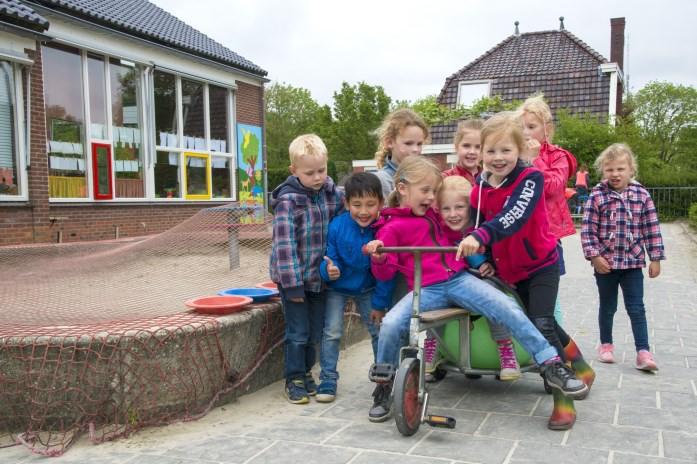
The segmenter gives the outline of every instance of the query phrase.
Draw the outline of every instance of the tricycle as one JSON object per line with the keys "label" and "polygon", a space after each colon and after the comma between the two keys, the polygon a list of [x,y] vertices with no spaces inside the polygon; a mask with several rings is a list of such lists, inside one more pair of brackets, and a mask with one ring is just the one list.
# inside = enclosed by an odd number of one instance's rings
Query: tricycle
{"label": "tricycle", "polygon": [[[495,342],[490,338],[487,320],[465,308],[449,308],[420,312],[420,301],[422,277],[421,259],[423,253],[455,253],[458,247],[378,247],[378,253],[412,253],[414,257],[414,284],[408,344],[400,349],[399,362],[396,372],[381,372],[378,364],[371,369],[371,380],[378,381],[393,377],[393,408],[395,421],[398,429],[402,435],[409,436],[417,432],[421,424],[425,423],[435,427],[452,428],[456,427],[456,420],[451,417],[429,414],[428,409],[429,394],[425,385],[424,351],[419,341],[425,331],[438,339],[439,350],[444,359],[438,368],[442,371],[435,376],[442,377],[446,371],[458,372],[470,377],[499,374],[499,363]],[[530,355],[514,341],[517,358],[523,372],[538,369]],[[496,277],[487,277],[485,281],[520,301],[513,290]]]}

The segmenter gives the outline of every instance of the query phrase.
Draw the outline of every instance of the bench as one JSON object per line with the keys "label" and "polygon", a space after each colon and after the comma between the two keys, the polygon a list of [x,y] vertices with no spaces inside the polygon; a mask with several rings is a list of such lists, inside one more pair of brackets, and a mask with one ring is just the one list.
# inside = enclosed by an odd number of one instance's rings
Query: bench
{"label": "bench", "polygon": [[469,319],[470,311],[460,308],[447,308],[431,311],[427,311],[420,313],[419,318],[421,329],[425,330],[444,325],[450,321],[457,320]]}

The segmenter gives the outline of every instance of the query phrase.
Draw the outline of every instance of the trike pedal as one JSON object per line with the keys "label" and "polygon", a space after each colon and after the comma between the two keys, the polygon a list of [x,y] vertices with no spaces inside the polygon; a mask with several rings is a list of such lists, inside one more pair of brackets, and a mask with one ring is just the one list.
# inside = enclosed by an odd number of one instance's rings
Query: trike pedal
{"label": "trike pedal", "polygon": [[386,364],[382,363],[378,364],[377,363],[372,365],[369,371],[369,379],[374,382],[379,383],[388,383],[393,381],[396,371],[395,367],[390,364]]}
{"label": "trike pedal", "polygon": [[424,417],[424,422],[433,427],[453,429],[456,427],[456,419],[452,417],[436,415],[428,415]]}

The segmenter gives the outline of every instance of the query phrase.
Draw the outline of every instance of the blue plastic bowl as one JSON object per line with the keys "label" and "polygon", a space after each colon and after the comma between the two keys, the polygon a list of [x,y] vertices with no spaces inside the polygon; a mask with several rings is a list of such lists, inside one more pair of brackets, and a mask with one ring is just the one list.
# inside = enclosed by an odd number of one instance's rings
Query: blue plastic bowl
{"label": "blue plastic bowl", "polygon": [[252,298],[254,303],[266,301],[270,298],[279,294],[278,290],[268,289],[264,288],[250,287],[248,288],[231,288],[222,290],[217,294],[222,296],[227,295],[233,295],[246,296]]}

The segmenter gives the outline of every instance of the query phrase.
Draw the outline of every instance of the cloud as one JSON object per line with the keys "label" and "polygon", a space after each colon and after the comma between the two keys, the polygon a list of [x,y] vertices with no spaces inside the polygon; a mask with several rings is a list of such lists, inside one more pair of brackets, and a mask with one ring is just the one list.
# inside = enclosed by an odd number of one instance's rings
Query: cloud
{"label": "cloud", "polygon": [[411,100],[439,92],[447,77],[513,33],[515,20],[519,21],[521,32],[558,29],[560,16],[564,16],[566,28],[609,59],[610,18],[623,16],[627,19],[626,38],[629,48],[626,60],[631,85],[634,91],[653,79],[697,86],[697,60],[691,59],[693,45],[697,42],[697,30],[690,23],[697,15],[697,2],[669,0],[660,3],[643,0],[629,2],[617,0],[593,3],[563,0],[557,1],[531,0],[527,1],[435,0],[428,1],[358,0],[351,2],[337,2],[314,0],[265,1],[213,0],[155,0],[156,4],[268,71],[270,79],[309,89],[318,102],[332,104],[332,93],[339,89],[342,81],[355,82],[364,81],[372,85],[382,85],[392,99]]}

